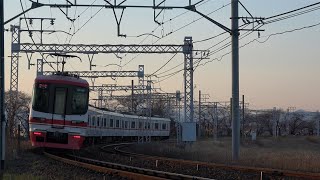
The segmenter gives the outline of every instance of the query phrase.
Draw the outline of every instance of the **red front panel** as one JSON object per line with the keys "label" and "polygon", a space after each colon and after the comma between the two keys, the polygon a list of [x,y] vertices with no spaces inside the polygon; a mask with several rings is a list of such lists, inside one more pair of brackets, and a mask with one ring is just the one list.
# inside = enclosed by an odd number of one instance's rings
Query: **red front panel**
{"label": "red front panel", "polygon": [[[78,135],[68,135],[68,143],[66,144],[54,143],[46,142],[46,132],[41,132],[35,131],[37,132],[30,132],[30,137],[32,145],[32,146],[39,147],[59,148],[64,149],[70,149],[79,150],[82,146],[85,139],[85,137]],[[39,140],[43,140],[43,142],[39,142]]]}

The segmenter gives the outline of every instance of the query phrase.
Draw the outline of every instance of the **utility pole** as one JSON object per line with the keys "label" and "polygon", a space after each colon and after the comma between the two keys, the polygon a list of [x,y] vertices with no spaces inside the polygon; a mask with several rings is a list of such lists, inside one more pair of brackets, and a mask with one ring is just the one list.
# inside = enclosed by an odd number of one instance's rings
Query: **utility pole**
{"label": "utility pole", "polygon": [[0,33],[1,35],[0,40],[1,38],[0,47],[0,80],[1,78],[0,87],[1,90],[0,95],[1,93],[0,98],[0,130],[1,134],[0,141],[0,154],[1,158],[0,169],[2,171],[4,170],[5,150],[5,124],[4,105],[4,80],[4,55],[4,1],[2,0],[0,0]]}
{"label": "utility pole", "polygon": [[132,85],[131,90],[131,110],[132,112],[136,112],[134,108],[134,80],[131,81],[131,87]]}
{"label": "utility pole", "polygon": [[240,124],[239,103],[239,28],[238,9],[239,1],[237,0],[231,0],[231,19],[232,23],[231,23],[232,45],[232,160],[236,161],[239,159],[240,149]]}
{"label": "utility pole", "polygon": [[217,141],[218,139],[218,103],[216,102],[214,102],[213,111],[214,109],[214,117],[213,130],[214,134],[213,132],[214,140]]}
{"label": "utility pole", "polygon": [[320,115],[318,110],[317,112],[316,118],[317,124],[317,135],[319,138],[320,134]]}
{"label": "utility pole", "polygon": [[199,110],[198,109],[199,113],[198,116],[199,114],[198,121],[198,135],[199,139],[201,135],[200,129],[201,123],[201,90],[199,90],[199,108],[198,106]]}
{"label": "utility pole", "polygon": [[277,137],[277,126],[276,111],[276,107],[274,107],[272,111],[273,125],[273,136],[276,137]]}
{"label": "utility pole", "polygon": [[243,138],[245,134],[244,132],[245,118],[245,104],[244,95],[242,95],[242,134]]}

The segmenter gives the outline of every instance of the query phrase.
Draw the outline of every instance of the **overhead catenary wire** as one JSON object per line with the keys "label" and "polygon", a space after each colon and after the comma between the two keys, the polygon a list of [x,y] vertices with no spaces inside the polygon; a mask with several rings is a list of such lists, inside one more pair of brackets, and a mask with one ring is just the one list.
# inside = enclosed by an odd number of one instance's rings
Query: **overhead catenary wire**
{"label": "overhead catenary wire", "polygon": [[[28,32],[30,32],[30,29],[27,21],[26,14],[23,14],[24,18],[27,28]],[[22,0],[18,0],[20,1],[20,5],[23,12],[24,12],[24,8],[22,2]],[[32,40],[33,44],[36,44],[32,36],[30,36],[31,40]],[[56,69],[49,63],[48,63],[50,67],[54,70]],[[41,53],[40,53],[44,61],[47,62],[46,59],[43,58],[43,54]]]}
{"label": "overhead catenary wire", "polygon": [[269,24],[284,20],[288,19],[302,15],[315,11],[320,9],[320,6],[316,6],[318,7],[315,7],[311,9],[306,10],[301,12],[298,12],[294,14],[290,14],[286,16],[275,19],[272,19],[268,21],[265,21],[264,24]]}
{"label": "overhead catenary wire", "polygon": [[265,20],[271,19],[285,15],[295,12],[308,8],[318,5],[320,5],[320,2],[319,2],[309,5],[299,8],[289,11],[279,14],[275,15],[265,18]]}
{"label": "overhead catenary wire", "polygon": [[[213,52],[209,53],[206,57],[207,57],[220,51],[230,46],[231,45],[231,41],[226,44],[225,44],[221,47],[217,49]],[[158,76],[162,74],[166,73],[184,64],[184,62],[181,63],[163,72],[156,74],[156,76]],[[209,50],[218,45],[231,38],[230,37],[229,35],[228,37],[208,48],[205,50]],[[247,32],[241,35],[240,37],[244,36],[245,38],[246,36],[246,34],[250,34],[252,33],[252,30],[251,33],[249,32]],[[212,37],[217,37],[226,33],[222,33],[220,34]],[[199,63],[197,62],[199,61],[195,62],[195,64]],[[240,39],[242,39],[241,37]],[[201,58],[200,60],[202,60]]]}
{"label": "overhead catenary wire", "polygon": [[[155,44],[159,41],[183,29],[200,20],[204,18],[205,17],[200,17],[196,19],[191,22],[184,25],[173,31],[172,31],[164,36],[158,39],[153,43],[151,44]],[[227,3],[229,4],[224,5],[219,8],[216,9],[212,11],[205,15],[207,15],[207,16],[212,14],[230,5],[232,3]],[[133,60],[137,58],[140,54],[138,54],[132,58],[127,62],[123,65],[123,67],[127,65]]]}

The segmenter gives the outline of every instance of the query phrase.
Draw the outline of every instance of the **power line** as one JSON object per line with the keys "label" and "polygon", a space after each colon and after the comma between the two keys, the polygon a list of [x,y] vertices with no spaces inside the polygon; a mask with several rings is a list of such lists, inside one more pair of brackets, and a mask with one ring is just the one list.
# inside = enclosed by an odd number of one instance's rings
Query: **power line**
{"label": "power line", "polygon": [[[231,53],[231,51],[223,55],[219,58],[215,58],[209,61],[204,63],[205,64],[200,64],[200,63],[203,59],[196,61],[193,63],[198,65],[194,67],[194,71],[198,66],[202,66],[206,64],[215,60],[221,61],[223,57]],[[166,78],[159,81],[160,82],[161,82],[170,78],[174,76],[178,73],[185,69],[181,69],[172,73],[161,76],[158,76],[160,73],[155,77],[162,78],[166,77]],[[209,54],[208,56],[215,54],[224,49],[230,46],[230,42],[226,44],[219,48],[214,52]],[[252,33],[254,32],[252,31],[251,31],[243,34],[240,39],[244,39],[242,38],[246,37]],[[165,71],[167,72],[178,67],[184,63],[181,63],[179,64],[173,68],[170,68],[172,69]],[[264,25],[260,25],[257,29],[261,28]],[[229,38],[229,37],[223,40],[222,41],[222,42]],[[221,42],[217,43],[218,44],[222,43]],[[162,74],[166,72],[161,73]]]}
{"label": "power line", "polygon": [[[257,40],[261,38],[260,36],[260,38],[256,38],[240,46],[239,49],[244,47],[256,41],[256,42],[260,43],[264,43],[266,42],[273,36],[281,35],[294,32],[296,31],[300,31],[306,29],[312,28],[318,26],[320,26],[320,22],[318,22],[318,23],[306,26],[300,27],[301,28],[297,28],[290,30],[284,31],[276,33],[275,33],[265,36],[263,36],[267,38],[263,41],[261,41]],[[217,61],[221,61],[222,57],[223,57],[231,53],[231,51],[223,55],[219,58],[215,58],[212,60],[208,61],[203,64],[200,64],[200,66],[204,66],[206,64],[215,60],[219,59],[221,59]]]}
{"label": "power line", "polygon": [[211,37],[209,38],[204,39],[192,42],[194,43],[192,44],[194,44],[207,41],[218,37],[222,35],[227,33],[228,32],[223,32],[219,34]]}
{"label": "power line", "polygon": [[[163,39],[176,32],[180,31],[180,30],[185,28],[194,23],[204,18],[205,17],[200,17],[187,24],[173,31],[172,31],[164,36],[160,38],[153,43],[151,44],[154,44],[161,40],[162,39]],[[230,5],[232,3],[227,3],[229,4],[223,5],[223,6],[212,11],[210,13],[206,14],[207,16],[212,14]],[[137,54],[137,55],[124,64],[122,67],[126,66],[128,64],[133,60],[139,56],[141,54]]]}
{"label": "power line", "polygon": [[[30,31],[30,29],[27,21],[26,14],[23,14],[24,18],[28,31],[29,33]],[[20,5],[23,12],[24,12],[24,8],[22,2],[22,0],[18,0],[20,1]],[[30,36],[31,40],[32,40],[33,44],[36,44],[32,36]],[[54,70],[56,69],[49,63],[49,66]],[[42,55],[44,54],[40,53],[42,57],[44,56]],[[44,58],[42,58],[46,61],[44,62],[47,62]]]}
{"label": "power line", "polygon": [[300,10],[315,6],[320,4],[320,2],[319,2],[309,5],[299,8],[289,11],[279,14],[265,18],[265,20],[270,19],[271,19],[281,16],[292,13],[297,11],[301,11]]}
{"label": "power line", "polygon": [[[206,56],[209,56],[217,53],[226,48],[230,46],[231,42],[231,41],[221,47],[217,49],[213,52],[210,53]],[[182,63],[181,63],[177,65],[172,68],[161,73],[159,73],[155,76],[158,76],[165,73],[170,71],[184,64]],[[230,37],[229,35],[228,37],[219,42],[212,46],[207,49],[208,50],[209,50],[225,41],[229,39]],[[242,39],[253,32],[254,31],[249,31],[251,32],[247,32],[242,35],[241,34],[241,39]],[[195,62],[194,64],[201,63],[199,62],[203,60],[204,59],[200,59],[200,60]],[[220,34],[212,37],[215,37],[223,34],[225,33],[222,33]],[[259,29],[261,27],[260,25]],[[175,73],[170,73],[173,74]],[[245,26],[247,26],[246,24]],[[178,71],[180,71],[179,69]]]}
{"label": "power line", "polygon": [[313,7],[315,8],[309,9],[304,11],[289,15],[275,19],[270,20],[266,22],[264,22],[264,24],[268,24],[284,20],[295,17],[305,14],[315,11],[320,9],[320,6],[316,7]]}
{"label": "power line", "polygon": [[158,72],[159,71],[169,63],[177,54],[178,53],[175,54],[163,65],[158,69],[151,74],[151,76]]}

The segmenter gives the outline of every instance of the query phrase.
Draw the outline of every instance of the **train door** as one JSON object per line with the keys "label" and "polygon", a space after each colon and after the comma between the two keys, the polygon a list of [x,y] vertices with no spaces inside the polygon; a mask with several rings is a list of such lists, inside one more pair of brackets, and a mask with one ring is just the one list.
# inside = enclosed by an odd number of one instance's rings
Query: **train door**
{"label": "train door", "polygon": [[66,108],[67,95],[68,91],[69,90],[65,87],[56,87],[54,90],[54,98],[53,111],[52,124],[53,126],[58,125],[63,125],[64,128],[65,124]]}

